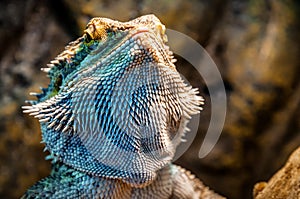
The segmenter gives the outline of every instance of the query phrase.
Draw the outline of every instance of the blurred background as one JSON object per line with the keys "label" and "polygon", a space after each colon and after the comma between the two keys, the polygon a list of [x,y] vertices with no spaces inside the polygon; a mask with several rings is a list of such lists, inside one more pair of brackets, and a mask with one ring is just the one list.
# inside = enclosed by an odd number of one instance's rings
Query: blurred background
{"label": "blurred background", "polygon": [[43,0],[1,0],[0,5],[0,143],[0,198],[19,198],[29,186],[50,173],[50,162],[43,159],[48,153],[43,151],[44,146],[40,142],[41,138],[38,121],[22,113],[21,107],[26,99],[31,99],[28,92],[39,92],[39,86],[46,87],[48,83],[46,75],[39,70],[63,50],[67,43],[81,35],[89,19],[96,16],[126,21],[144,14],[154,13],[168,28],[184,33],[200,43],[209,53],[217,65],[224,81],[228,99],[226,122],[220,139],[212,152],[203,159],[198,159],[198,153],[210,120],[210,103],[207,87],[197,74],[194,68],[178,56],[177,68],[190,82],[194,87],[198,87],[206,100],[197,136],[190,148],[176,163],[192,171],[210,188],[231,199],[251,198],[253,186],[256,182],[268,180],[284,163],[290,153],[300,145],[300,1],[287,0],[226,0],[192,0],[188,1],[174,0],[151,1],[147,0],[118,0],[114,1],[102,0]]}

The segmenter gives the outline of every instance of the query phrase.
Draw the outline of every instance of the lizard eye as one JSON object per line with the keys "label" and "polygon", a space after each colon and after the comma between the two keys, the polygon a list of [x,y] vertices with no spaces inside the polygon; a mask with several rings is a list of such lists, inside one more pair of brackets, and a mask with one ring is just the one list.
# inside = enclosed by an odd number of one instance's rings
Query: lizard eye
{"label": "lizard eye", "polygon": [[86,32],[85,35],[85,39],[86,43],[89,43],[92,39],[91,35],[90,34]]}
{"label": "lizard eye", "polygon": [[111,27],[111,28],[106,29],[106,33],[110,33],[115,32],[114,28]]}

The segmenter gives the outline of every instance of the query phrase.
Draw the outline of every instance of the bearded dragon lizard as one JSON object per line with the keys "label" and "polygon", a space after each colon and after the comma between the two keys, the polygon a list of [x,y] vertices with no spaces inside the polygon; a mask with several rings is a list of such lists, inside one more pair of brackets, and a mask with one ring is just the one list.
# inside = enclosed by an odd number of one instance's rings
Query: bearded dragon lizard
{"label": "bearded dragon lizard", "polygon": [[32,105],[23,107],[24,112],[38,118],[41,126],[42,138],[50,155],[46,158],[52,160],[53,167],[50,175],[29,188],[22,198],[158,198],[222,198],[208,189],[193,175],[188,171],[171,163],[176,147],[181,141],[182,137],[187,130],[186,126],[191,116],[200,112],[203,101],[202,97],[198,96],[198,91],[185,83],[175,68],[173,55],[166,44],[165,26],[153,15],[146,15],[127,22],[120,22],[105,18],[94,18],[88,23],[83,36],[72,42],[46,67],[41,69],[51,78],[48,88],[43,88],[41,93],[30,93],[37,97],[37,101],[28,101]]}

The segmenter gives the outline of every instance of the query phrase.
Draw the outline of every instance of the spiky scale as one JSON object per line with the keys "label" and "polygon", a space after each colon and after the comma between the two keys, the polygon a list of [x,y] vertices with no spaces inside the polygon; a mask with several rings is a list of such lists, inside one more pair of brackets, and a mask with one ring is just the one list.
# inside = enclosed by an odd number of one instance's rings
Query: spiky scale
{"label": "spiky scale", "polygon": [[63,52],[42,69],[50,78],[50,85],[46,88],[41,88],[42,93],[36,95],[38,99],[32,102],[32,106],[23,106],[24,111],[40,119],[43,141],[46,145],[45,149],[50,151],[50,155],[45,158],[51,160],[54,165],[50,176],[40,181],[26,192],[23,198],[38,197],[65,198],[168,198],[172,196],[176,197],[177,191],[186,196],[184,190],[188,187],[195,192],[194,196],[198,194],[200,185],[193,181],[187,181],[178,186],[177,178],[181,175],[185,178],[191,175],[170,163],[180,141],[172,142],[173,134],[178,134],[180,139],[187,130],[186,124],[191,115],[197,114],[200,110],[199,105],[203,103],[201,97],[196,95],[197,91],[186,85],[175,68],[173,55],[166,43],[165,26],[153,15],[146,15],[128,22],[119,22],[104,18],[94,18],[88,24],[83,36],[68,45]]}

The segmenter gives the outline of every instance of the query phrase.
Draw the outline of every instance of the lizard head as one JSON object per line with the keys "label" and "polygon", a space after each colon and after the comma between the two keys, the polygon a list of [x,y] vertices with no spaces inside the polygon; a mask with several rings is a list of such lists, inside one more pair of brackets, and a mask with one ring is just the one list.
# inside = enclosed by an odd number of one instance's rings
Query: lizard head
{"label": "lizard head", "polygon": [[50,157],[56,161],[60,161],[82,171],[95,175],[120,179],[133,185],[142,186],[152,181],[156,176],[156,171],[170,163],[174,155],[176,147],[180,142],[181,138],[186,130],[186,125],[192,115],[200,111],[203,101],[201,97],[197,96],[198,91],[185,83],[176,70],[172,53],[166,44],[165,26],[153,15],[146,15],[127,22],[120,22],[105,18],[94,18],[88,24],[82,37],[69,44],[64,51],[53,60],[44,71],[48,73],[50,80],[49,88],[44,88],[32,105],[24,107],[25,111],[38,118],[41,124],[43,139],[47,148],[51,153]]}

